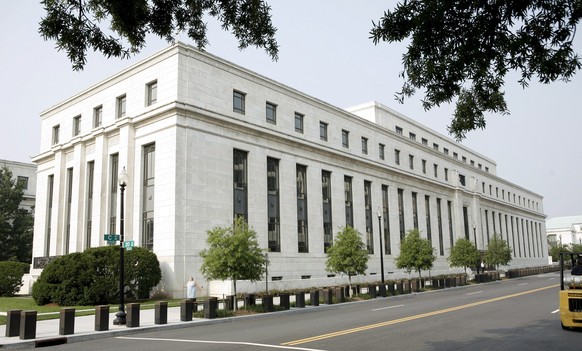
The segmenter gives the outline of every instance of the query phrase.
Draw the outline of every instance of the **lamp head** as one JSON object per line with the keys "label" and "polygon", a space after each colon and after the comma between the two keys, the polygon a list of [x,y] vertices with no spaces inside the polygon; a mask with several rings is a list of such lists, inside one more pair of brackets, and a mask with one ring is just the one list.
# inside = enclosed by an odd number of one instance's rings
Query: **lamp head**
{"label": "lamp head", "polygon": [[126,186],[128,182],[128,176],[125,168],[124,166],[121,172],[118,177],[118,182],[120,186]]}

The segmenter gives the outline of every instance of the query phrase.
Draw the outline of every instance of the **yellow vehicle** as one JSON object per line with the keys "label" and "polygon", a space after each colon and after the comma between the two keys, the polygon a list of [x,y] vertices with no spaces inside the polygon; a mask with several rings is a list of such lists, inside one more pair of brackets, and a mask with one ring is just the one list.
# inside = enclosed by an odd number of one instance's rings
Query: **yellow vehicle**
{"label": "yellow vehicle", "polygon": [[[562,329],[578,328],[582,327],[582,275],[575,275],[568,272],[564,275],[565,263],[566,260],[571,261],[575,274],[578,270],[582,270],[582,253],[560,253],[560,264],[561,272],[560,276],[561,280],[561,288],[559,294],[560,303],[559,308]],[[576,265],[580,265],[580,267],[576,267]]]}

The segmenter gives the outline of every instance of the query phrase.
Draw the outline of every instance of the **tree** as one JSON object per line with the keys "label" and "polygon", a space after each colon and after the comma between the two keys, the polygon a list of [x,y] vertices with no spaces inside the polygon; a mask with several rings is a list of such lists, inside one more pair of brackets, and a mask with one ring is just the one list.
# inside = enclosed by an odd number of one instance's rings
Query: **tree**
{"label": "tree", "polygon": [[362,239],[362,235],[355,229],[349,226],[340,229],[337,235],[335,242],[328,248],[327,252],[326,271],[333,273],[347,274],[349,281],[349,290],[351,294],[351,277],[360,274],[365,274],[369,257],[367,247]]}
{"label": "tree", "polygon": [[480,263],[480,254],[475,246],[470,240],[463,238],[456,240],[454,246],[450,250],[450,254],[448,258],[451,267],[460,267],[464,268],[465,275],[468,267],[477,267]]}
{"label": "tree", "polygon": [[386,11],[377,24],[373,23],[370,37],[376,45],[381,41],[399,42],[409,38],[410,42],[403,57],[403,87],[397,96],[401,102],[415,93],[418,88],[426,92],[422,102],[425,110],[457,99],[455,113],[448,130],[458,140],[463,139],[468,131],[486,127],[484,112],[509,114],[503,91],[505,75],[512,69],[522,74],[518,82],[525,89],[534,75],[542,83],[549,83],[558,80],[568,81],[581,67],[581,60],[572,47],[577,24],[582,16],[582,2],[575,0],[554,1],[546,0],[500,1],[424,1],[412,0],[399,3],[393,11]]}
{"label": "tree", "polygon": [[512,251],[505,240],[495,233],[490,240],[487,249],[484,254],[484,261],[490,265],[494,265],[498,269],[499,265],[507,265],[512,259]]}
{"label": "tree", "polygon": [[247,280],[256,281],[262,278],[265,271],[265,256],[257,241],[257,234],[245,221],[243,217],[238,217],[230,227],[216,227],[211,230],[207,231],[207,240],[208,248],[201,251],[200,255],[203,259],[203,263],[201,267],[201,271],[208,280],[225,280],[229,279],[233,281],[234,292],[235,296],[237,295],[236,284],[237,280]]}
{"label": "tree", "polygon": [[34,219],[32,213],[19,207],[23,197],[23,191],[22,187],[16,180],[12,179],[13,174],[8,167],[4,166],[0,168],[0,261],[12,260],[21,262],[30,263],[32,258],[32,243]]}
{"label": "tree", "polygon": [[573,252],[568,244],[564,244],[560,242],[553,242],[553,243],[548,241],[548,254],[552,257],[552,261],[556,263],[559,259],[559,254],[565,252],[563,253]]}
{"label": "tree", "polygon": [[208,44],[205,16],[209,15],[222,22],[222,29],[231,31],[238,40],[240,50],[252,45],[266,50],[274,61],[278,56],[278,45],[275,39],[276,28],[271,23],[270,7],[262,0],[102,0],[80,0],[76,1],[50,0],[41,0],[47,14],[40,21],[39,31],[44,40],[54,39],[58,50],[65,50],[74,70],[82,70],[86,62],[86,54],[89,49],[101,52],[104,56],[126,58],[139,51],[146,45],[146,36],[151,33],[172,43],[179,32],[186,32],[201,50]]}
{"label": "tree", "polygon": [[397,268],[404,269],[409,273],[413,270],[417,271],[420,279],[421,276],[421,270],[429,270],[433,265],[433,263],[436,259],[435,250],[429,240],[420,237],[420,233],[418,229],[412,229],[408,233],[401,242],[400,253],[395,262]]}

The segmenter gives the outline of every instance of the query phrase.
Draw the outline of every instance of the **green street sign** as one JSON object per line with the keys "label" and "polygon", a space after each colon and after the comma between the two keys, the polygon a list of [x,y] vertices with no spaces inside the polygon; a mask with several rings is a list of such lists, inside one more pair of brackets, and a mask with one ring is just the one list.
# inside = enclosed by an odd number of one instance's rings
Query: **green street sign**
{"label": "green street sign", "polygon": [[104,234],[104,240],[109,242],[110,241],[119,241],[120,239],[120,235],[118,234]]}
{"label": "green street sign", "polygon": [[123,245],[125,249],[129,251],[130,249],[131,251],[134,246],[134,241],[132,240],[128,240],[130,241],[124,241]]}
{"label": "green street sign", "polygon": [[116,245],[116,241],[107,241],[107,244],[112,246],[115,245]]}

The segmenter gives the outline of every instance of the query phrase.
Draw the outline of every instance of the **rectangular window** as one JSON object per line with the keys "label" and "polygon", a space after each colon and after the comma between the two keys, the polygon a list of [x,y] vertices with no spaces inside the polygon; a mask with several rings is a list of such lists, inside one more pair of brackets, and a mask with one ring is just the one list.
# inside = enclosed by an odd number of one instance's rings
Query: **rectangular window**
{"label": "rectangular window", "polygon": [[456,159],[458,159],[458,154],[455,152],[453,152],[453,157]]}
{"label": "rectangular window", "polygon": [[399,218],[399,222],[400,242],[401,240],[401,243],[405,236],[405,227],[404,206],[404,196],[403,194],[404,190],[402,189],[398,189],[398,208]]}
{"label": "rectangular window", "polygon": [[81,130],[81,115],[80,115],[73,117],[73,136],[77,136],[80,134]]}
{"label": "rectangular window", "polygon": [[409,155],[409,168],[412,170],[414,170],[414,157],[413,155]]}
{"label": "rectangular window", "polygon": [[400,165],[400,150],[395,149],[394,155],[395,159],[395,163],[396,165]]}
{"label": "rectangular window", "polygon": [[268,210],[268,248],[270,252],[281,252],[280,237],[280,218],[279,205],[280,201],[279,196],[279,161],[278,159],[267,157],[267,184],[268,204],[267,202]]}
{"label": "rectangular window", "polygon": [[146,106],[150,106],[156,103],[157,101],[157,80],[156,80],[146,84]]}
{"label": "rectangular window", "polygon": [[383,225],[384,249],[384,253],[391,256],[390,226],[389,215],[389,200],[388,185],[382,185],[382,203]]}
{"label": "rectangular window", "polygon": [[350,226],[353,227],[353,201],[352,182],[352,178],[348,176],[344,176],[344,190],[345,206],[346,226]]}
{"label": "rectangular window", "polygon": [[449,229],[450,243],[450,247],[451,249],[454,245],[453,223],[452,212],[452,201],[447,201],[447,207],[448,219]]}
{"label": "rectangular window", "polygon": [[478,169],[482,170],[480,169],[482,169],[482,164],[478,163]]}
{"label": "rectangular window", "polygon": [[475,165],[475,161],[474,160],[470,160],[470,165],[474,167]]}
{"label": "rectangular window", "polygon": [[96,128],[102,126],[102,118],[103,110],[102,106],[98,106],[93,109],[93,128]]}
{"label": "rectangular window", "polygon": [[411,132],[409,134],[409,138],[414,141],[416,140],[416,134],[415,134]]}
{"label": "rectangular window", "polygon": [[298,248],[298,252],[303,253],[309,252],[308,241],[308,224],[307,219],[308,219],[307,196],[307,166],[297,165],[296,168],[296,177],[297,199],[297,214]]}
{"label": "rectangular window", "polygon": [[368,152],[368,139],[364,137],[362,137],[361,140],[362,148],[362,152],[363,154],[367,154]]}
{"label": "rectangular window", "polygon": [[437,178],[438,178],[438,166],[437,164],[433,164],[434,173],[434,177]]}
{"label": "rectangular window", "polygon": [[371,181],[364,181],[364,202],[365,208],[366,230],[366,242],[367,248],[369,255],[374,253],[373,226],[372,210],[371,187]]}
{"label": "rectangular window", "polygon": [[57,126],[53,126],[52,133],[52,145],[55,145],[59,143],[60,125],[55,125]]}
{"label": "rectangular window", "polygon": [[119,171],[118,166],[119,158],[118,154],[112,154],[110,157],[110,190],[109,194],[110,198],[109,215],[109,229],[108,233],[112,233],[113,234],[117,233],[116,224],[117,216],[116,218],[117,210],[117,200],[118,178]]}
{"label": "rectangular window", "polygon": [[234,90],[233,93],[233,111],[244,115],[245,113],[245,100],[246,94],[242,92]]}
{"label": "rectangular window", "polygon": [[[463,215],[465,238],[468,240],[470,240],[469,226],[468,209],[466,206],[463,206]],[[477,245],[476,241],[474,244]]]}
{"label": "rectangular window", "polygon": [[462,156],[462,162],[465,163],[467,162],[467,158],[464,156]]}
{"label": "rectangular window", "polygon": [[444,168],[444,175],[445,181],[449,182],[447,181],[449,181],[449,177],[448,175],[449,171],[448,168]]}
{"label": "rectangular window", "polygon": [[418,221],[418,211],[417,194],[416,192],[412,192],[412,201],[413,221],[413,227],[414,229],[418,229],[419,228]]}
{"label": "rectangular window", "polygon": [[439,145],[435,143],[433,143],[433,149],[437,150],[438,152],[439,148]]}
{"label": "rectangular window", "polygon": [[122,118],[126,116],[126,96],[125,94],[116,98],[116,118]]}
{"label": "rectangular window", "polygon": [[345,148],[349,148],[349,131],[345,130],[342,130],[342,146]]}
{"label": "rectangular window", "polygon": [[489,167],[485,167],[485,171],[488,172],[489,172]]}
{"label": "rectangular window", "polygon": [[400,127],[396,126],[395,129],[396,133],[402,135],[403,133],[403,129]]}
{"label": "rectangular window", "polygon": [[22,190],[26,190],[28,189],[29,177],[23,176],[17,176],[17,184]]}
{"label": "rectangular window", "polygon": [[486,210],[484,211],[485,215],[485,220],[486,230],[487,240],[487,244],[489,244],[490,240],[490,232],[488,216],[488,210]]}
{"label": "rectangular window", "polygon": [[142,177],[143,181],[142,188],[142,232],[141,239],[143,248],[154,251],[154,206],[155,184],[155,144],[150,144],[143,147],[143,160]]}
{"label": "rectangular window", "polygon": [[426,174],[426,165],[427,161],[423,159],[422,161],[421,159],[422,170],[423,174]]}
{"label": "rectangular window", "polygon": [[233,218],[243,217],[245,221],[248,219],[248,210],[247,206],[248,202],[248,177],[247,156],[247,152],[235,149],[233,151],[233,207],[234,209]]}
{"label": "rectangular window", "polygon": [[52,219],[53,198],[54,192],[54,175],[49,175],[47,181],[47,205],[46,226],[45,243],[44,252],[44,256],[50,256],[50,243],[51,239]]}
{"label": "rectangular window", "polygon": [[266,121],[273,124],[276,124],[276,113],[277,105],[274,104],[269,102],[266,102]]}
{"label": "rectangular window", "polygon": [[442,217],[441,200],[440,198],[437,198],[437,223],[438,227],[439,245],[439,254],[444,257],[444,249],[442,221]]}
{"label": "rectangular window", "polygon": [[328,139],[328,129],[327,131],[328,124],[324,122],[320,122],[320,139],[324,141],[327,141]]}
{"label": "rectangular window", "polygon": [[332,246],[333,240],[333,234],[332,219],[331,182],[331,172],[323,170],[322,173],[322,193],[323,223],[324,245],[324,252],[327,252],[328,248]]}
{"label": "rectangular window", "polygon": [[445,148],[443,148],[443,152],[445,155],[449,155],[449,149]]}
{"label": "rectangular window", "polygon": [[382,161],[383,160],[385,159],[385,155],[384,151],[385,149],[385,145],[383,144],[379,144],[379,157]]}
{"label": "rectangular window", "polygon": [[460,174],[459,175],[459,181],[460,185],[465,186],[466,184],[465,180],[465,176]]}
{"label": "rectangular window", "polygon": [[430,201],[430,196],[426,195],[425,196],[425,209],[427,237],[432,246],[432,233],[431,222]]}
{"label": "rectangular window", "polygon": [[421,141],[422,145],[427,146],[428,146],[428,140],[424,138],[422,138]]}
{"label": "rectangular window", "polygon": [[73,168],[68,168],[66,172],[66,203],[65,232],[65,236],[63,246],[63,254],[69,254],[69,248],[71,232],[71,215],[72,203],[73,185],[72,187],[73,179]]}
{"label": "rectangular window", "polygon": [[295,118],[294,116],[295,126],[295,131],[298,132],[303,133],[304,129],[304,115],[303,115],[299,113],[295,112]]}
{"label": "rectangular window", "polygon": [[92,232],[92,219],[93,213],[94,181],[94,161],[92,161],[87,163],[87,200],[86,205],[85,242],[85,249],[91,248]]}

